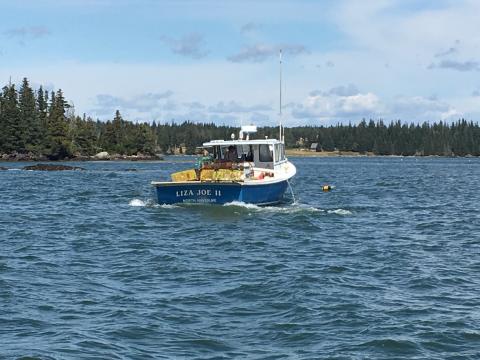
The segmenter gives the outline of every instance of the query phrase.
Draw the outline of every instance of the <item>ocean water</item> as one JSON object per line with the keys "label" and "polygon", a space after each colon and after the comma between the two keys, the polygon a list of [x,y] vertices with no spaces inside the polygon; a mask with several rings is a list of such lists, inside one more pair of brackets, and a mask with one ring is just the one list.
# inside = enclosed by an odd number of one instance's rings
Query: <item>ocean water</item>
{"label": "ocean water", "polygon": [[[150,181],[168,178],[168,173],[191,166],[193,158],[155,162],[92,162],[73,164],[84,167],[86,171],[58,172],[15,171],[26,164],[0,163],[12,170],[0,172],[0,359],[424,359],[480,359],[480,159],[406,158],[372,158],[292,158],[299,171],[292,184],[296,200],[274,207],[259,207],[245,204],[172,206],[156,205]],[[321,192],[323,183],[336,186],[331,192]]]}

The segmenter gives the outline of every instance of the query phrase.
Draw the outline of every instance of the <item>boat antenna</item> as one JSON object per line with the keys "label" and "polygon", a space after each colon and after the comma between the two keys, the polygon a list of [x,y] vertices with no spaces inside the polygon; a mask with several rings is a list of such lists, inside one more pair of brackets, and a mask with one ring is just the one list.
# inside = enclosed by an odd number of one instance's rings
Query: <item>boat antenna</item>
{"label": "boat antenna", "polygon": [[279,140],[283,142],[282,129],[282,49],[280,49],[279,52],[279,89],[279,136]]}

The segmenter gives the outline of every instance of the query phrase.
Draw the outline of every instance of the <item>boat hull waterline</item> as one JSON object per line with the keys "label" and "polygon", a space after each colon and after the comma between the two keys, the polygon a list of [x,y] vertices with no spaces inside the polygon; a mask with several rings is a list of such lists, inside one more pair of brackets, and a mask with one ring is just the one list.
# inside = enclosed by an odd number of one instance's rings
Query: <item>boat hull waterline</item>
{"label": "boat hull waterline", "polygon": [[237,182],[224,183],[218,182],[204,183],[206,182],[182,182],[154,183],[156,190],[158,204],[196,203],[201,204],[224,204],[234,202],[240,202],[261,205],[265,205],[276,204],[282,201],[285,192],[288,186],[287,180],[283,180],[276,182],[270,182],[267,184],[248,184]]}

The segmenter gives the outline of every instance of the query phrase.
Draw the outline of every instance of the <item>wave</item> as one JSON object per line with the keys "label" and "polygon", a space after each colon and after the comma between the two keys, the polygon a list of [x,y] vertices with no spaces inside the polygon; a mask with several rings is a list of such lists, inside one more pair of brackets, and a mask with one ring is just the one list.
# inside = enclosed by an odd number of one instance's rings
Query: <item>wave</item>
{"label": "wave", "polygon": [[153,204],[153,207],[157,208],[168,209],[176,209],[181,208],[180,206],[172,204]]}
{"label": "wave", "polygon": [[323,213],[341,215],[352,215],[353,213],[349,210],[338,208],[340,209],[328,209],[330,210],[320,209],[309,205],[298,203],[298,202],[290,204],[286,206],[261,206],[253,204],[250,204],[239,201],[233,201],[222,205],[225,206],[230,206],[241,207],[245,209],[260,211],[282,212],[289,213],[302,212]]}
{"label": "wave", "polygon": [[338,208],[340,209],[331,210],[327,210],[327,213],[331,214],[344,215],[350,215],[354,214],[350,211],[345,209]]}
{"label": "wave", "polygon": [[129,206],[136,207],[143,207],[147,206],[147,203],[140,199],[133,199],[129,202]]}
{"label": "wave", "polygon": [[153,201],[154,200],[149,199],[145,201],[136,198],[131,200],[130,199],[129,206],[136,207],[151,207],[167,209],[180,208],[180,206],[171,204],[158,204]]}
{"label": "wave", "polygon": [[325,210],[316,208],[315,207],[297,203],[295,203],[285,206],[261,206],[249,203],[246,203],[237,201],[233,201],[225,204],[222,206],[231,207],[240,207],[245,209],[257,211],[262,212],[272,212],[285,213],[308,212],[325,212]]}
{"label": "wave", "polygon": [[232,207],[239,207],[250,210],[261,212],[291,213],[300,213],[304,212],[309,213],[324,213],[345,216],[354,214],[349,210],[340,208],[336,209],[323,209],[308,205],[296,202],[285,206],[262,206],[236,201],[224,204],[223,206]]}
{"label": "wave", "polygon": [[[294,203],[282,206],[261,206],[254,204],[237,201],[233,201],[222,205],[225,207],[238,208],[258,212],[281,213],[289,214],[302,213],[323,213],[340,215],[344,216],[354,214],[350,211],[343,208],[326,210],[314,207],[309,205],[298,203]],[[158,204],[150,199],[146,201],[136,198],[129,201],[129,206],[136,207],[151,207],[167,209],[178,209],[183,208],[187,205],[193,205],[191,204],[183,204],[179,205],[173,204]],[[207,206],[216,206],[214,205],[192,204],[196,206],[200,205]]]}
{"label": "wave", "polygon": [[229,207],[228,206],[242,207],[247,209],[251,209],[260,210],[263,208],[259,206],[254,204],[241,202],[242,201],[234,201],[226,203],[223,206]]}

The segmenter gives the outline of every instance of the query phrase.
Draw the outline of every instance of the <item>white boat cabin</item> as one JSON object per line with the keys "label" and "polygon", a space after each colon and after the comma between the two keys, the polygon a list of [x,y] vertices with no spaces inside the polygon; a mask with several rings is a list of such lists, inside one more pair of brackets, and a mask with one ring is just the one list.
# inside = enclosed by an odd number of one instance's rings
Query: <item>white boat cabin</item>
{"label": "white boat cabin", "polygon": [[232,134],[232,140],[213,140],[203,144],[203,148],[207,149],[213,157],[215,162],[229,161],[238,163],[245,162],[250,163],[254,168],[273,169],[278,165],[285,163],[287,160],[285,156],[285,147],[283,142],[275,139],[258,139],[250,140],[250,134],[257,132],[256,126],[251,125],[249,126],[242,126],[238,139],[234,139],[234,134]]}
{"label": "white boat cabin", "polygon": [[275,139],[265,139],[263,140],[233,140],[229,141],[217,140],[211,141],[203,144],[203,147],[209,150],[215,161],[219,161],[246,162],[253,163],[253,166],[257,168],[271,169],[273,170],[275,166],[283,163],[287,161],[285,157],[285,148],[283,143]]}

